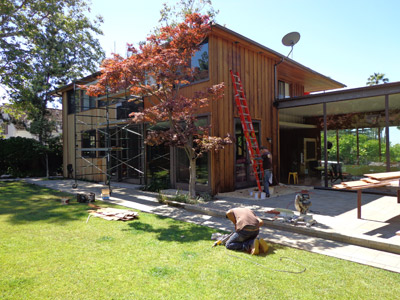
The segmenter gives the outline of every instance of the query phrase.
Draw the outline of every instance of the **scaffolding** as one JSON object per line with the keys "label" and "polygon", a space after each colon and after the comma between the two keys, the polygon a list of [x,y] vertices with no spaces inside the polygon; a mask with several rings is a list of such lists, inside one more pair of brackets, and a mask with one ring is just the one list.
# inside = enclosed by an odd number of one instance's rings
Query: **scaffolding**
{"label": "scaffolding", "polygon": [[[74,135],[74,165],[73,172],[75,181],[72,187],[77,188],[79,179],[99,182],[104,181],[111,193],[111,181],[122,181],[143,185],[145,181],[145,173],[144,124],[133,124],[129,118],[129,114],[143,106],[143,101],[139,98],[130,102],[127,92],[111,95],[107,91],[106,95],[94,98],[87,95],[85,91],[77,87],[78,82],[73,82],[72,102],[75,106],[73,119]],[[79,80],[79,84],[87,84],[94,81]]]}

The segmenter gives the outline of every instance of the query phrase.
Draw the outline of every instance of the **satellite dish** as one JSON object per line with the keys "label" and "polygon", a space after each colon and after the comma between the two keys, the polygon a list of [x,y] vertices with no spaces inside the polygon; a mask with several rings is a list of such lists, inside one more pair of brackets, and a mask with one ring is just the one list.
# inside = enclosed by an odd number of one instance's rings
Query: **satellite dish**
{"label": "satellite dish", "polygon": [[286,34],[282,39],[282,44],[286,46],[290,46],[291,48],[291,50],[287,56],[287,57],[291,54],[293,50],[293,46],[300,40],[300,34],[297,32],[293,32]]}
{"label": "satellite dish", "polygon": [[293,47],[300,39],[300,34],[297,32],[293,32],[286,34],[282,39],[282,44],[286,46],[290,46]]}

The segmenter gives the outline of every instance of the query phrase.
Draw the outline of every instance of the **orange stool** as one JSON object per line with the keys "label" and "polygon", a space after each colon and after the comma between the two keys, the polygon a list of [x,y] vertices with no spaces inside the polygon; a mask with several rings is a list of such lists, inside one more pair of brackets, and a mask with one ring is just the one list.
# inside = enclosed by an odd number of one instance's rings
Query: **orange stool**
{"label": "orange stool", "polygon": [[296,172],[289,172],[288,179],[288,184],[290,184],[290,181],[291,177],[293,178],[293,182],[294,184],[298,184],[298,173]]}

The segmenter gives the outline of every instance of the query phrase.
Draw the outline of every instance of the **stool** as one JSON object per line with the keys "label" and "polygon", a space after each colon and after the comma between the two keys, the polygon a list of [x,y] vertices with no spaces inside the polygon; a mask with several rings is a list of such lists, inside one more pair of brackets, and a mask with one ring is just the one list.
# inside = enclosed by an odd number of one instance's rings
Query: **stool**
{"label": "stool", "polygon": [[298,184],[298,173],[296,172],[289,172],[288,179],[288,184],[290,184],[290,178],[293,177],[293,182],[294,184]]}

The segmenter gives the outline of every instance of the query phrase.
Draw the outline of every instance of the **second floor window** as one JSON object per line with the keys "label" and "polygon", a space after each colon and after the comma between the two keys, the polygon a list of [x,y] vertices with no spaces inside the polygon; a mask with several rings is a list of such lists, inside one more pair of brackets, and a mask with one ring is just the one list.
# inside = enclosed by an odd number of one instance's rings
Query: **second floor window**
{"label": "second floor window", "polygon": [[197,51],[194,55],[191,60],[191,68],[193,69],[194,73],[194,77],[193,82],[201,81],[209,78],[209,57],[208,44],[208,40],[205,40],[201,45],[199,51]]}
{"label": "second floor window", "polygon": [[71,90],[67,91],[67,110],[68,114],[72,114],[76,112],[76,99],[74,90]]}
{"label": "second floor window", "polygon": [[96,108],[96,98],[91,96],[88,96],[85,91],[82,90],[81,93],[81,111],[90,110],[88,109]]}
{"label": "second floor window", "polygon": [[289,98],[291,97],[290,92],[290,84],[282,81],[278,81],[278,99],[282,99]]}

